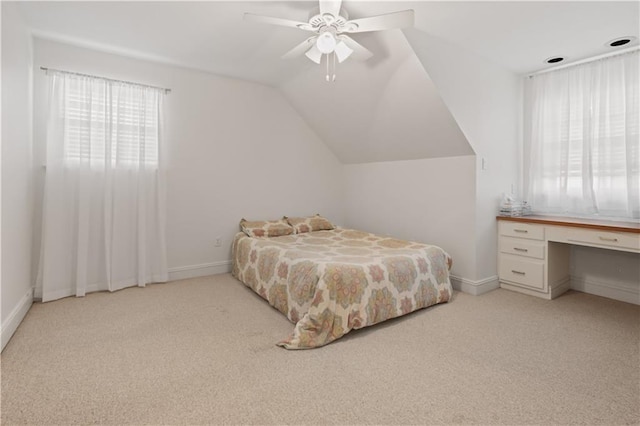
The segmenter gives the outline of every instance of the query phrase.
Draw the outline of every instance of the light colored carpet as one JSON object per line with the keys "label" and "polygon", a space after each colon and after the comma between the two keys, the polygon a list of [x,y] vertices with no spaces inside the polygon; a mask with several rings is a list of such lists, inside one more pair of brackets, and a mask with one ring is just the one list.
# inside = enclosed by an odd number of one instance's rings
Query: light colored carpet
{"label": "light colored carpet", "polygon": [[640,307],[572,291],[551,302],[501,289],[476,297],[457,292],[450,303],[422,310],[411,315],[350,334],[325,348],[290,352],[274,345],[294,328],[288,320],[228,274],[86,296],[34,305],[2,355],[2,424],[284,424],[470,424],[631,424],[640,422]]}

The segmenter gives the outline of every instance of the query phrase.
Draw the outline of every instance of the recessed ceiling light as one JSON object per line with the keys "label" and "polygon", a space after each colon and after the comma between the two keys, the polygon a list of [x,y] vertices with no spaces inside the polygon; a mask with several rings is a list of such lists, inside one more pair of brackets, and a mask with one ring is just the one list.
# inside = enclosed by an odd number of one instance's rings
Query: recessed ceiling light
{"label": "recessed ceiling light", "polygon": [[635,37],[631,36],[624,36],[626,37],[622,37],[609,41],[607,44],[608,46],[613,47],[618,47],[623,46],[631,42],[631,41],[635,39]]}
{"label": "recessed ceiling light", "polygon": [[557,63],[562,61],[566,58],[562,57],[554,57],[556,56],[548,58],[544,62],[552,64]]}

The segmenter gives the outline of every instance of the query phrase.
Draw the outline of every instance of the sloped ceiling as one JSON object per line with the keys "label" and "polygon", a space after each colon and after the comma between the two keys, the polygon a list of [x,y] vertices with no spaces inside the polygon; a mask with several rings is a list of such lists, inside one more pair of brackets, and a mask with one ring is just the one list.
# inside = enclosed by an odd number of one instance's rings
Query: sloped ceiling
{"label": "sloped ceiling", "polygon": [[[350,60],[338,65],[336,83],[325,83],[325,69],[303,58],[283,60],[279,57],[309,35],[303,31],[242,21],[243,12],[248,12],[305,21],[318,2],[293,1],[135,2],[74,2],[21,2],[21,10],[36,36],[139,58],[182,66],[270,85],[281,91],[342,162],[355,163],[465,155],[474,152],[439,96],[436,88],[400,30],[359,34],[353,37],[373,52],[375,56],[364,63]],[[555,54],[577,59],[606,52],[605,42],[620,36],[640,37],[638,20],[639,2],[616,2],[458,2],[346,1],[342,3],[352,19],[411,8],[415,10],[417,29],[469,50],[515,73],[532,72],[544,67],[543,60]]]}
{"label": "sloped ceiling", "polygon": [[377,41],[379,51],[393,51],[393,54],[380,57],[375,65],[359,62],[337,67],[336,82],[325,83],[322,69],[316,68],[278,86],[288,99],[343,163],[356,163],[467,155],[474,153],[440,97],[434,85],[401,32],[390,31]]}

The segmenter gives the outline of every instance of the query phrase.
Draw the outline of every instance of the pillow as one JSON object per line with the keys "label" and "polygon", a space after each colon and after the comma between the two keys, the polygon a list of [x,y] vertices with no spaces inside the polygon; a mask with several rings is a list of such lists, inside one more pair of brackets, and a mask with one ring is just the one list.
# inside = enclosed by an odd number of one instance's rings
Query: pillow
{"label": "pillow", "polygon": [[294,233],[294,228],[283,219],[271,221],[248,221],[243,218],[240,222],[240,227],[243,232],[250,237],[275,237],[279,236],[290,235]]}
{"label": "pillow", "polygon": [[318,231],[325,230],[332,230],[336,227],[327,219],[318,214],[310,217],[299,217],[287,218],[285,215],[284,219],[293,227],[295,233],[302,233]]}

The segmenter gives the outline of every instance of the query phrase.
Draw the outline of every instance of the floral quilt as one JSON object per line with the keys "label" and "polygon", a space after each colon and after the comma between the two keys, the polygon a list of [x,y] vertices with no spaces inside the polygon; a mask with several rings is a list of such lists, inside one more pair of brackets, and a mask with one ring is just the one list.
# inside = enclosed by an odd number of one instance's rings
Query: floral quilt
{"label": "floral quilt", "polygon": [[252,238],[243,233],[237,233],[233,245],[233,275],[261,296],[296,324],[292,335],[277,344],[288,349],[303,349],[323,346],[341,337],[351,330],[365,327],[436,304],[448,301],[453,293],[449,277],[451,257],[439,247],[395,239],[355,230],[338,228],[333,230],[312,232],[269,238]]}

